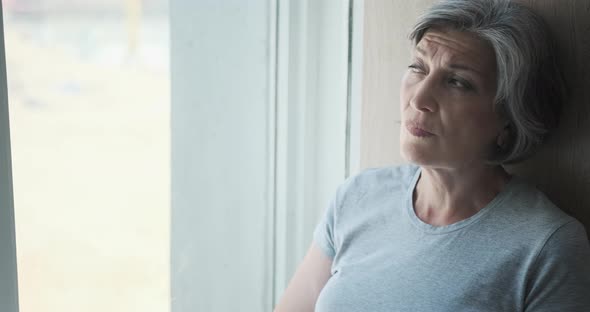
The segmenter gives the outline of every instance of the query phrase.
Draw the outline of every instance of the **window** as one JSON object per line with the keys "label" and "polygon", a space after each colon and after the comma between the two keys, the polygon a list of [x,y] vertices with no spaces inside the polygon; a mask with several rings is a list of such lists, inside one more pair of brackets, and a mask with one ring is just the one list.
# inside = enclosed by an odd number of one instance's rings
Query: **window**
{"label": "window", "polygon": [[169,174],[169,125],[168,4],[166,0],[144,1],[47,1],[12,1],[4,3],[4,26],[11,136],[20,311],[169,311]]}
{"label": "window", "polygon": [[[357,159],[346,155],[355,143],[350,140],[351,108],[349,49],[351,4],[340,1],[261,0],[185,1],[144,0],[110,1],[45,0],[42,6],[27,6],[28,1],[4,1],[4,24],[10,109],[20,311],[269,311],[276,302],[311,242],[312,232],[332,194]],[[0,262],[0,270],[11,267]]]}

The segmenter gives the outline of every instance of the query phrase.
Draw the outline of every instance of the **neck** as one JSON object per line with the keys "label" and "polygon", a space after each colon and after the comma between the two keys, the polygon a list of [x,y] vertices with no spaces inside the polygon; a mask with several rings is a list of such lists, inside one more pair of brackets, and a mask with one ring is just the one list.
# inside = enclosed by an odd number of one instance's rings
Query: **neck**
{"label": "neck", "polygon": [[423,167],[414,192],[414,205],[417,216],[425,222],[434,225],[448,225],[470,217],[482,209],[499,193],[510,178],[509,174],[500,166],[492,166],[483,165],[476,167],[455,169]]}

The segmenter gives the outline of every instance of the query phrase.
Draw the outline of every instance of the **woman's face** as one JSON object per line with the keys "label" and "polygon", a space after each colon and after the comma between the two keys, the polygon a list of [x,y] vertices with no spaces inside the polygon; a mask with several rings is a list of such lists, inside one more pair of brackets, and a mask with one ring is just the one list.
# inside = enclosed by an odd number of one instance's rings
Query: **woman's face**
{"label": "woman's face", "polygon": [[402,122],[400,138],[402,155],[406,160],[423,166],[442,168],[455,168],[483,164],[501,129],[500,120],[493,110],[493,104],[496,88],[496,68],[494,51],[488,44],[471,34],[463,32],[438,30],[429,30],[414,49],[412,61],[402,80],[400,96]]}

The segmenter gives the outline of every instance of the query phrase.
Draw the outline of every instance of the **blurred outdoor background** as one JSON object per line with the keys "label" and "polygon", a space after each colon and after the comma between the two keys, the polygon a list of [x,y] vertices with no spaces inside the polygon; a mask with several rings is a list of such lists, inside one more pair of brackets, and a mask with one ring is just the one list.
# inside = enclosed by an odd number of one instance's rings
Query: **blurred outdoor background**
{"label": "blurred outdoor background", "polygon": [[9,100],[15,204],[20,307],[20,312],[170,311],[169,277],[169,232],[170,196],[169,63],[168,0],[2,0]]}

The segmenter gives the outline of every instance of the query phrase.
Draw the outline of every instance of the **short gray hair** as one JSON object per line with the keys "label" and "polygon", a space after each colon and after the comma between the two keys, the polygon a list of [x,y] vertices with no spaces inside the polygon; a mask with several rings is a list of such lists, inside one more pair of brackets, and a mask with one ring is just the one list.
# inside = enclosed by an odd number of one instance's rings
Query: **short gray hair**
{"label": "short gray hair", "polygon": [[562,75],[557,63],[552,40],[547,27],[542,18],[523,5],[509,0],[444,0],[435,4],[420,17],[410,33],[410,38],[415,46],[430,28],[443,28],[472,33],[489,43],[495,52],[497,71],[497,87],[494,110],[506,124],[509,135],[506,145],[494,147],[488,160],[492,164],[514,163],[526,159],[543,143],[550,131],[557,127],[562,103],[565,99],[566,93]]}

